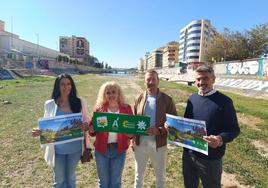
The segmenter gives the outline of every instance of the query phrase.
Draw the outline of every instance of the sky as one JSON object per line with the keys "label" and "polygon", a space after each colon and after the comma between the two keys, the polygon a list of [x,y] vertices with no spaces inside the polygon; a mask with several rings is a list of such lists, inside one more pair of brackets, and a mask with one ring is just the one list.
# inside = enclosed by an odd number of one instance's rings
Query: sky
{"label": "sky", "polygon": [[84,37],[90,42],[90,54],[111,66],[117,68],[130,68],[137,67],[140,58],[144,57],[146,52],[150,52],[170,42],[179,40],[179,31],[191,21],[201,19],[209,19],[217,31],[221,32],[224,28],[228,28],[232,31],[243,31],[248,30],[257,25],[261,24],[268,23],[268,0],[263,0],[179,0],[5,0],[0,2],[0,20],[4,21],[6,30],[14,33],[20,36],[20,38],[37,44],[37,33],[39,36],[39,44],[55,50],[59,50],[59,36],[69,36],[74,35]]}

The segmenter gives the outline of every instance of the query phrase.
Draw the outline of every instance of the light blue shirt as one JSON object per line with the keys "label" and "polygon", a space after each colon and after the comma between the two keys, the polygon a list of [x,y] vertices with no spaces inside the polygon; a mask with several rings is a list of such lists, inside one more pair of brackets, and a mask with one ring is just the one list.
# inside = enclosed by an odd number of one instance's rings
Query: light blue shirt
{"label": "light blue shirt", "polygon": [[[145,110],[144,115],[150,117],[150,127],[155,126],[156,120],[156,96],[147,96],[147,98],[145,106]],[[154,140],[155,142],[155,136],[141,136],[141,139],[144,140]]]}
{"label": "light blue shirt", "polygon": [[[55,145],[55,153],[60,154],[70,154],[78,152],[81,152],[82,148],[82,141],[80,140],[76,140],[78,141],[75,141],[67,143]],[[65,112],[63,111],[59,108],[57,108],[56,116],[63,115],[72,114],[72,112]]]}

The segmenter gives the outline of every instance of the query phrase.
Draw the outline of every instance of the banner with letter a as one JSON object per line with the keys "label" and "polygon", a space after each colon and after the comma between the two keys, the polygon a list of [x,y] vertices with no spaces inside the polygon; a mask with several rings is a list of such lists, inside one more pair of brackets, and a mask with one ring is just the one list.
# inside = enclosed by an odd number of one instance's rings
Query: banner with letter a
{"label": "banner with letter a", "polygon": [[93,126],[95,131],[98,132],[113,132],[130,134],[143,135],[147,135],[146,131],[150,125],[150,118],[146,116],[135,115],[121,114],[102,112],[94,112],[93,117]]}

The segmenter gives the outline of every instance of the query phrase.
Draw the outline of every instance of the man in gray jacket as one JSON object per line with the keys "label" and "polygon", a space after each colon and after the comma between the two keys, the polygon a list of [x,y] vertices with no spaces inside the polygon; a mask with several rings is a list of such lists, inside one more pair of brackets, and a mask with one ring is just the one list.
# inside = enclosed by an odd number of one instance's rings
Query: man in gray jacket
{"label": "man in gray jacket", "polygon": [[175,104],[173,102],[171,97],[164,93],[160,91],[158,87],[159,83],[158,73],[154,70],[149,70],[145,75],[145,80],[146,90],[137,97],[135,101],[134,108],[134,115],[144,115],[150,117],[150,127],[147,132],[149,136],[135,136],[135,143],[133,147],[135,156],[135,183],[134,187],[139,188],[143,187],[144,175],[147,163],[150,158],[154,171],[156,178],[156,188],[164,188],[166,181],[166,161],[167,139],[167,131],[164,125],[166,118],[166,113],[177,115]]}

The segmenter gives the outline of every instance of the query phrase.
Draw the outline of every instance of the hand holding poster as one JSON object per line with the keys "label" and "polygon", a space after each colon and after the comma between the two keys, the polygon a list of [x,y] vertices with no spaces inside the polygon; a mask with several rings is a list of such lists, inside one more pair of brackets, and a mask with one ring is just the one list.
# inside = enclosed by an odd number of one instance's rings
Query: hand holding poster
{"label": "hand holding poster", "polygon": [[203,136],[206,136],[207,134],[205,121],[190,119],[172,115],[166,113],[166,117],[167,121],[166,122],[169,126],[169,132],[168,136],[169,140],[170,143],[190,149],[208,155],[208,144],[207,142],[203,140]]}
{"label": "hand holding poster", "polygon": [[132,134],[147,135],[146,131],[150,125],[150,118],[146,116],[131,115],[123,114],[119,114],[103,112],[94,112],[93,119],[93,126],[95,131],[98,132],[114,132]]}
{"label": "hand holding poster", "polygon": [[40,134],[40,139],[41,145],[54,144],[54,145],[59,144],[70,142],[83,139],[83,131],[81,130],[82,120],[82,114],[80,113],[75,113],[73,114],[56,116],[54,117],[44,118],[40,118],[38,121],[39,128],[42,132],[41,136]]}

